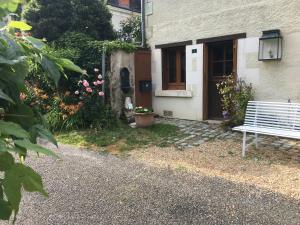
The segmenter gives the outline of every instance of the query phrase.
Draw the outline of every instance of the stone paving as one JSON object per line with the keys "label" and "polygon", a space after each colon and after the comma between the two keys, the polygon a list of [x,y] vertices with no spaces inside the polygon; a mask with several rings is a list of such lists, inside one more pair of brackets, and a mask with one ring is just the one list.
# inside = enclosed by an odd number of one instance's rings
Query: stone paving
{"label": "stone paving", "polygon": [[[242,143],[242,134],[238,132],[234,132],[230,130],[226,131],[222,128],[221,124],[211,123],[205,122],[176,119],[158,118],[155,123],[165,123],[175,125],[179,128],[179,135],[175,137],[173,136],[166,141],[173,144],[178,148],[182,150],[198,146],[206,142],[214,140],[233,140]],[[283,138],[280,138],[271,136],[259,135],[258,140],[260,147],[271,147],[276,150],[293,151],[300,154],[300,141]],[[253,134],[249,134],[247,137],[247,143],[254,144],[255,138]]]}

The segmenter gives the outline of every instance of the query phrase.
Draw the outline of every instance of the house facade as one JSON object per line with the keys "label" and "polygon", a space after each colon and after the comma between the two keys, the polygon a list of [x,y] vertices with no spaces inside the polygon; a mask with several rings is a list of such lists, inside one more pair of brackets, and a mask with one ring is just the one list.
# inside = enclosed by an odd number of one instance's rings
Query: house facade
{"label": "house facade", "polygon": [[139,0],[107,0],[107,4],[109,9],[112,14],[112,22],[114,29],[118,31],[120,28],[120,26],[121,22],[134,15],[140,15],[141,11],[141,1]]}
{"label": "house facade", "polygon": [[253,86],[256,100],[291,102],[300,102],[300,0],[294,0],[186,0],[146,0],[146,31],[147,41],[151,48],[152,58],[153,108],[159,115],[192,120],[203,120],[221,118],[221,112],[220,97],[215,85],[222,80],[224,75],[234,74],[237,79],[241,79]]}

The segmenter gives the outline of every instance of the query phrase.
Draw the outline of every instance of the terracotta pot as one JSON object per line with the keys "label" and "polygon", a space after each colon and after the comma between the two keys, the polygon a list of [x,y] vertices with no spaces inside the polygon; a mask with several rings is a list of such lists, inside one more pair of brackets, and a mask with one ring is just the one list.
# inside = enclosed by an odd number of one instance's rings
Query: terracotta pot
{"label": "terracotta pot", "polygon": [[148,127],[154,124],[154,113],[135,113],[135,119],[136,125],[139,129],[140,128]]}

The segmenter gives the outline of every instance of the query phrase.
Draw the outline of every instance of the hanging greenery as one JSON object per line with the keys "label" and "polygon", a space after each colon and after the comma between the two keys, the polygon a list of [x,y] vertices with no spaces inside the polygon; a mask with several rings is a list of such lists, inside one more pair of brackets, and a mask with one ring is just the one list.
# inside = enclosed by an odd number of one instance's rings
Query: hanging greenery
{"label": "hanging greenery", "polygon": [[[73,64],[70,60],[56,57],[43,51],[45,47],[44,42],[31,36],[27,32],[32,28],[27,24],[21,21],[17,22],[11,22],[0,29],[0,69],[1,73],[0,80],[0,219],[5,220],[9,220],[13,214],[14,222],[18,213],[22,194],[22,190],[30,192],[39,192],[47,197],[47,192],[44,190],[41,176],[31,168],[25,164],[26,155],[31,152],[50,156],[57,157],[55,153],[37,144],[37,138],[46,139],[57,146],[56,140],[46,128],[44,120],[39,111],[34,108],[24,104],[23,100],[27,93],[25,85],[25,78],[28,74],[30,61],[39,64],[47,76],[57,85],[62,74],[67,70],[75,71],[79,73],[84,73],[79,67]],[[16,10],[21,0],[1,0],[0,7],[2,13]]]}

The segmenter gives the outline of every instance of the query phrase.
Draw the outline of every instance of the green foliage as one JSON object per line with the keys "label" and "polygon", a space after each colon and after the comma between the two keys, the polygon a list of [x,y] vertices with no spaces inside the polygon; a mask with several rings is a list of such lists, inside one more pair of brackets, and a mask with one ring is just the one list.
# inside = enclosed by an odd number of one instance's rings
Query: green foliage
{"label": "green foliage", "polygon": [[77,60],[73,59],[77,64],[86,69],[88,73],[92,73],[94,68],[101,68],[101,62],[100,58],[105,47],[106,54],[108,55],[114,51],[118,50],[122,50],[126,52],[133,52],[138,48],[132,44],[119,41],[98,41],[83,33],[71,32],[67,32],[59,39],[54,43],[54,47],[57,52],[57,49],[65,50],[73,52],[76,52]]}
{"label": "green foliage", "polygon": [[119,31],[118,30],[118,35],[119,39],[126,42],[137,43],[141,43],[142,39],[141,32],[141,17],[139,16],[132,16],[127,19],[121,22],[121,27]]}
{"label": "green foliage", "polygon": [[252,85],[248,85],[240,79],[237,82],[232,75],[227,76],[225,80],[217,84],[217,87],[221,96],[222,107],[223,109],[223,113],[228,113],[230,120],[225,123],[225,126],[229,126],[232,127],[243,124],[245,116],[247,106],[248,102],[254,99],[254,95]]}
{"label": "green foliage", "polygon": [[70,28],[72,24],[73,16],[71,0],[31,0],[28,5],[27,5],[23,14],[26,20],[33,28],[33,35],[38,38],[45,38],[49,41],[56,40],[58,38],[66,31]]}
{"label": "green foliage", "polygon": [[136,113],[148,114],[153,112],[153,109],[148,108],[139,106],[140,107],[136,107],[135,110]]}
{"label": "green foliage", "polygon": [[72,0],[73,10],[73,19],[72,17],[73,22],[70,31],[82,32],[87,34],[91,37],[98,40],[111,40],[115,38],[115,34],[111,23],[111,19],[112,15],[106,5],[106,1],[100,0]]}
{"label": "green foliage", "polygon": [[91,38],[99,40],[111,40],[116,37],[111,24],[111,15],[103,0],[98,0],[32,0],[27,6],[24,13],[24,17],[33,28],[33,34],[39,38],[45,38],[49,41],[53,41],[58,39],[66,32],[81,32],[90,36]]}
{"label": "green foliage", "polygon": [[2,17],[6,15],[10,12],[14,12],[17,11],[19,4],[20,4],[25,1],[23,0],[1,0],[0,3],[0,16]]}
{"label": "green foliage", "polygon": [[[14,221],[19,210],[19,206],[21,199],[21,191],[25,190],[29,192],[39,192],[46,196],[47,194],[43,187],[42,180],[40,176],[33,170],[24,164],[27,152],[33,152],[57,157],[53,152],[38,145],[37,138],[46,139],[56,145],[57,144],[52,134],[46,129],[43,118],[40,113],[36,109],[25,104],[22,96],[26,95],[27,91],[25,83],[25,78],[29,73],[29,68],[31,64],[39,64],[39,68],[43,69],[47,75],[53,82],[57,84],[62,74],[69,69],[78,72],[83,72],[80,68],[67,59],[60,59],[48,53],[43,52],[44,43],[40,40],[20,34],[16,37],[11,35],[8,31],[14,31],[13,29],[28,30],[29,27],[24,23],[16,23],[12,22],[0,31],[0,68],[1,72],[0,83],[0,219],[8,220],[14,213]],[[11,6],[11,1],[6,1],[2,0],[0,6],[7,3],[5,10],[9,10]]]}

